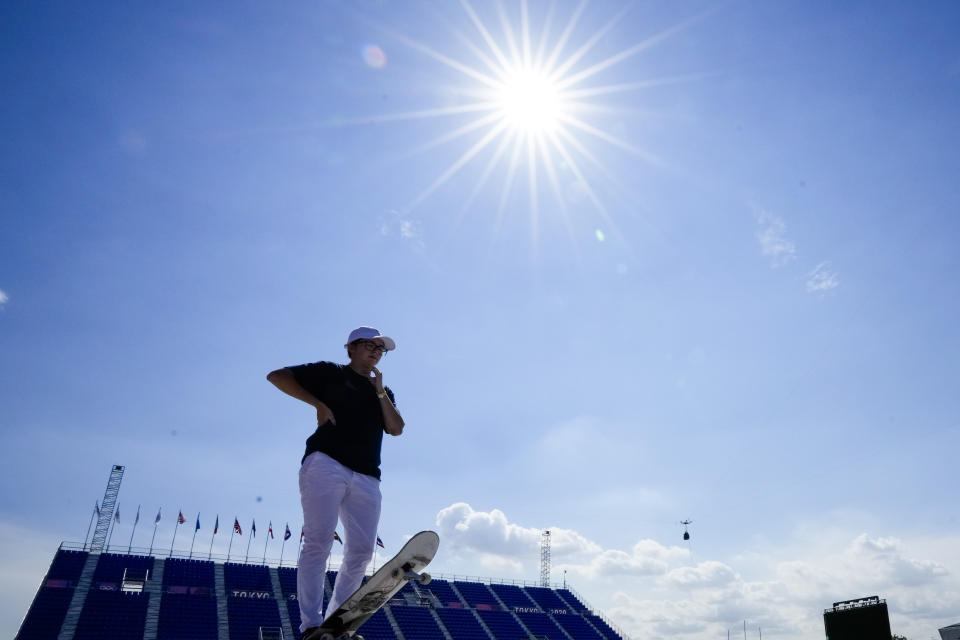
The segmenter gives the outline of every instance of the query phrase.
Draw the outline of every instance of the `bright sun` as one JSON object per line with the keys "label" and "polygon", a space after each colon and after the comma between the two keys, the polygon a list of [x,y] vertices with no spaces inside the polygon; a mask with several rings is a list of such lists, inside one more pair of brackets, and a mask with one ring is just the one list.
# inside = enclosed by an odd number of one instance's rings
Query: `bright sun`
{"label": "bright sun", "polygon": [[[460,104],[362,119],[363,123],[455,116],[467,120],[420,147],[421,151],[471,136],[474,142],[405,208],[412,210],[487,149],[486,163],[462,207],[467,210],[499,166],[507,166],[496,216],[502,216],[518,173],[526,166],[529,200],[528,209],[534,231],[539,214],[541,180],[555,195],[551,204],[566,218],[569,185],[576,185],[576,192],[589,201],[608,226],[613,226],[605,207],[591,183],[591,176],[610,176],[589,140],[602,142],[652,164],[661,164],[658,157],[583,119],[602,113],[606,115],[631,114],[630,110],[602,104],[602,96],[636,91],[676,80],[670,78],[587,86],[587,81],[668,38],[692,23],[692,19],[660,32],[589,65],[584,61],[588,54],[626,15],[626,7],[575,48],[570,41],[588,2],[582,0],[562,28],[553,23],[554,11],[552,5],[546,16],[531,20],[527,0],[519,0],[520,24],[513,23],[500,2],[495,3],[503,35],[497,40],[468,0],[460,0],[480,38],[480,43],[454,30],[473,62],[464,63],[396,32],[391,33],[398,40],[463,75],[468,82],[456,91],[467,100]],[[604,236],[599,230],[595,236],[602,242]],[[533,22],[539,35],[531,34]]]}
{"label": "bright sun", "polygon": [[527,68],[509,72],[505,77],[502,86],[497,95],[497,102],[508,125],[517,132],[530,134],[554,132],[559,126],[564,115],[564,104],[559,86],[547,74]]}

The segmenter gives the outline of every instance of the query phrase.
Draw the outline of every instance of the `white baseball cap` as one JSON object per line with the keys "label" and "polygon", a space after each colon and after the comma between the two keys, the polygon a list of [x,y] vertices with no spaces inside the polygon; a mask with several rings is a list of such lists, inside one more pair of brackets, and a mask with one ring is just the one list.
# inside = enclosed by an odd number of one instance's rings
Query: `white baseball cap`
{"label": "white baseball cap", "polygon": [[363,326],[355,329],[350,333],[345,347],[357,340],[366,339],[368,340],[379,339],[383,340],[384,346],[388,351],[396,349],[394,340],[381,334],[380,331],[371,327]]}

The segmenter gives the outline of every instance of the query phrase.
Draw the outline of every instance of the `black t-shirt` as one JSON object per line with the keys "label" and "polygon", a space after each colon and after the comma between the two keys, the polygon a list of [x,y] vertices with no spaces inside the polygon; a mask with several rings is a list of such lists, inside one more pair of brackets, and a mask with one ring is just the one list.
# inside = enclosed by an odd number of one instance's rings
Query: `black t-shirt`
{"label": "black t-shirt", "polygon": [[[382,438],[385,428],[382,411],[375,389],[369,380],[346,365],[339,365],[328,361],[289,367],[298,382],[302,387],[327,405],[333,413],[336,424],[328,422],[319,426],[307,440],[304,458],[316,451],[324,453],[354,471],[380,479],[380,457]],[[389,398],[395,404],[394,394],[389,388],[385,388]]]}

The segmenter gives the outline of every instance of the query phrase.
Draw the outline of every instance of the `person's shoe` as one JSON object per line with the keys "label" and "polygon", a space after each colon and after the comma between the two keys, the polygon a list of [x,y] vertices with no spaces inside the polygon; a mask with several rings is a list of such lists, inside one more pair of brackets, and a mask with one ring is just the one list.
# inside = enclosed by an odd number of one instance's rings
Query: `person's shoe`
{"label": "person's shoe", "polygon": [[300,640],[318,640],[320,636],[319,632],[319,627],[311,627],[304,630],[300,637]]}

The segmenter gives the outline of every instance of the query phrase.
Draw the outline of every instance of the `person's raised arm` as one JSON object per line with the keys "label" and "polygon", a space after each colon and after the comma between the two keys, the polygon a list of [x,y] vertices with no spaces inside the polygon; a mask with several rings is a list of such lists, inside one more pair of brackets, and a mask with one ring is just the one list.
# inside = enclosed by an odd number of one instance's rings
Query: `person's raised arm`
{"label": "person's raised arm", "polygon": [[282,368],[270,372],[266,379],[283,392],[314,407],[317,413],[317,422],[319,427],[329,421],[336,425],[335,417],[328,406],[300,385],[290,368]]}
{"label": "person's raised arm", "polygon": [[386,430],[391,435],[398,436],[402,434],[405,423],[386,391],[383,385],[382,374],[375,366],[369,379],[376,390],[382,413]]}

